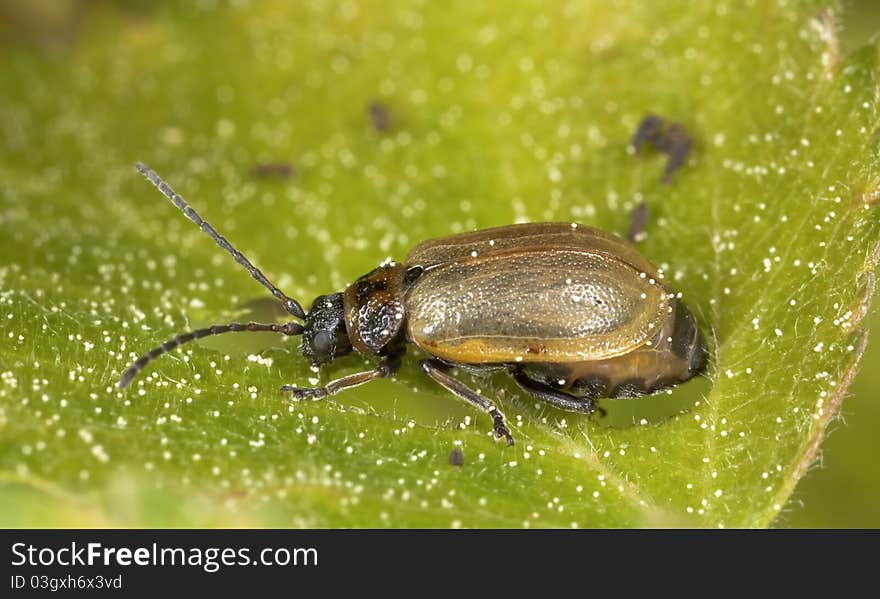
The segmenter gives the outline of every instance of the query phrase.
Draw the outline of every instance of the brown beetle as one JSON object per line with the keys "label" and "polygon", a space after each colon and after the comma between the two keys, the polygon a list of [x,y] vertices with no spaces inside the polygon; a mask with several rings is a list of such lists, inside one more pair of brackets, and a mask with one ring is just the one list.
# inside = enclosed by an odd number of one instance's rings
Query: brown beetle
{"label": "brown beetle", "polygon": [[493,416],[495,437],[514,441],[497,406],[449,374],[452,367],[507,371],[525,392],[562,410],[584,413],[595,412],[597,397],[634,397],[685,381],[704,371],[708,357],[705,341],[690,310],[665,284],[657,269],[624,240],[593,228],[567,223],[539,223],[505,226],[426,241],[414,247],[403,264],[388,261],[338,293],[317,296],[307,314],[297,301],[285,295],[151,170],[138,163],[138,170],[278,298],[300,323],[271,324],[255,323],[218,325],[177,336],[138,359],[121,377],[120,387],[126,386],[149,361],[188,341],[215,334],[240,331],[272,331],[287,335],[302,335],[302,352],[315,367],[354,351],[380,360],[375,368],[339,378],[319,388],[280,387],[295,398],[320,398],[397,372],[408,341],[415,344],[433,357],[421,361],[421,369],[443,387]]}

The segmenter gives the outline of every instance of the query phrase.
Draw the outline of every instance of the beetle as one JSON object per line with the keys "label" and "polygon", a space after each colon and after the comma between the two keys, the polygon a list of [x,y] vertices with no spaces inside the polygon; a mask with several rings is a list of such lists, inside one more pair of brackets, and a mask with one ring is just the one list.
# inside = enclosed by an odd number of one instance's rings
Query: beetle
{"label": "beetle", "polygon": [[353,351],[379,361],[374,368],[338,378],[319,388],[284,385],[279,389],[295,399],[319,399],[395,373],[410,342],[431,356],[419,362],[422,371],[447,390],[492,416],[494,436],[512,445],[514,440],[498,407],[453,376],[452,369],[507,372],[527,394],[563,410],[588,414],[598,410],[596,399],[635,397],[686,381],[704,371],[709,360],[705,340],[691,311],[665,283],[659,270],[621,238],[593,228],[570,223],[532,223],[498,227],[425,241],[413,248],[403,263],[387,261],[340,292],[317,296],[307,312],[295,299],[288,297],[149,168],[138,162],[137,170],[275,296],[296,321],[284,323],[230,323],[182,333],[143,355],[123,373],[118,385],[125,388],[150,361],[191,340],[229,332],[270,331],[289,336],[302,336],[302,353],[316,367]]}

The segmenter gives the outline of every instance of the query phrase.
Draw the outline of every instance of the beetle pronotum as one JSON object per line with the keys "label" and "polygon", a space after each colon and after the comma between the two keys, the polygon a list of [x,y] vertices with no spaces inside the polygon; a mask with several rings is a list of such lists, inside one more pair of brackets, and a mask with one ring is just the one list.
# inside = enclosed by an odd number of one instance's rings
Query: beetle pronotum
{"label": "beetle pronotum", "polygon": [[307,312],[269,280],[149,168],[139,163],[136,168],[182,211],[277,298],[296,321],[285,323],[229,323],[192,331],[173,338],[143,355],[123,373],[118,386],[125,387],[151,360],[187,342],[207,336],[240,331],[269,331],[290,336],[302,335],[302,352],[316,367],[353,351],[379,360],[374,368],[335,379],[323,387],[305,388],[285,384],[280,389],[294,398],[319,398],[396,373],[409,341],[432,356],[420,362],[422,371],[446,389],[492,416],[495,437],[514,443],[499,408],[453,376],[451,368],[507,371],[522,389],[539,400],[570,412],[591,413],[597,409],[596,399],[603,397],[633,397],[685,381],[704,371],[708,357],[705,341],[690,310],[664,283],[657,269],[624,240],[593,228],[567,223],[536,223],[505,226],[425,241],[413,248],[403,263],[387,262],[357,280],[341,292],[318,296]]}

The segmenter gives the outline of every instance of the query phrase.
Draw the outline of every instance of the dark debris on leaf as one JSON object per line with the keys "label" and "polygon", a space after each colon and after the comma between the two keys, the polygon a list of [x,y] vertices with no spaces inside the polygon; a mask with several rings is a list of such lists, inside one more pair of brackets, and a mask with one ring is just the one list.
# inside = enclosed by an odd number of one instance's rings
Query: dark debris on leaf
{"label": "dark debris on leaf", "polygon": [[672,174],[684,165],[690,152],[693,140],[685,127],[679,123],[668,123],[661,116],[649,114],[644,117],[632,139],[631,143],[635,153],[639,154],[646,143],[650,144],[657,150],[667,155],[668,159],[664,172],[663,183],[670,183]]}

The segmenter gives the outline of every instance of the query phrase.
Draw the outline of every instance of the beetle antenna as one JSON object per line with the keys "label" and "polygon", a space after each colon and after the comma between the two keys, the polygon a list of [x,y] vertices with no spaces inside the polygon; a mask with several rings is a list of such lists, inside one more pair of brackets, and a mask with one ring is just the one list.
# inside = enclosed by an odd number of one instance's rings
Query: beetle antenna
{"label": "beetle antenna", "polygon": [[232,255],[236,261],[246,269],[254,279],[270,290],[273,295],[282,301],[287,311],[295,317],[301,319],[305,318],[305,312],[299,303],[285,294],[267,279],[263,273],[257,268],[239,251],[235,248],[208,223],[202,219],[198,213],[185,202],[183,198],[179,195],[151,169],[138,161],[135,165],[138,171],[157,187],[160,192],[173,202],[175,206],[183,212],[185,216],[195,223],[206,233],[215,240],[218,245]]}
{"label": "beetle antenna", "polygon": [[290,336],[301,335],[304,329],[302,325],[294,322],[282,324],[244,323],[233,323],[222,325],[214,325],[210,327],[196,330],[174,337],[143,355],[124,372],[119,380],[118,387],[124,389],[134,378],[149,362],[181,345],[200,338],[231,332],[256,331],[264,331],[275,332]]}

